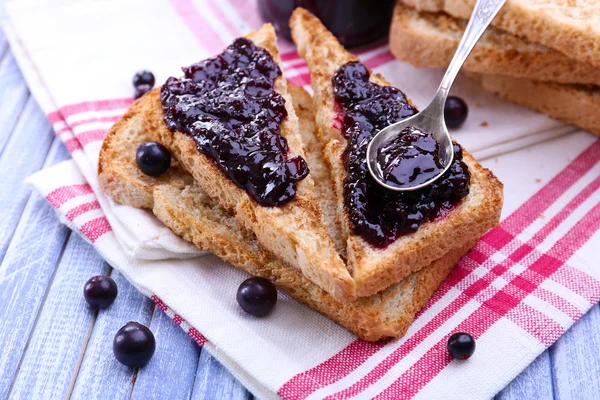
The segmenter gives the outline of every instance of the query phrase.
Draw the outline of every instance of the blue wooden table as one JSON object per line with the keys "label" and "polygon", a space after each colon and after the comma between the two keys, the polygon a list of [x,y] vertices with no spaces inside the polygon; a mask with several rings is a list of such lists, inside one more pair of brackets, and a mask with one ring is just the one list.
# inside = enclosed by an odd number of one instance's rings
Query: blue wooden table
{"label": "blue wooden table", "polygon": [[[195,343],[150,300],[142,296],[117,272],[111,269],[96,253],[92,247],[59,223],[54,211],[42,198],[23,185],[23,180],[30,174],[68,158],[68,154],[28,90],[4,37],[0,31],[0,166],[2,187],[0,196],[0,398],[31,399],[248,399],[253,397],[233,377]],[[556,343],[498,395],[498,399],[600,399],[600,309],[596,306]],[[124,367],[115,360],[112,353],[112,340],[116,331],[129,320],[138,321],[150,327],[156,336],[157,350],[151,362],[141,370]],[[82,297],[82,288],[87,279],[98,274],[110,274],[119,286],[118,301],[101,313],[91,312]]]}

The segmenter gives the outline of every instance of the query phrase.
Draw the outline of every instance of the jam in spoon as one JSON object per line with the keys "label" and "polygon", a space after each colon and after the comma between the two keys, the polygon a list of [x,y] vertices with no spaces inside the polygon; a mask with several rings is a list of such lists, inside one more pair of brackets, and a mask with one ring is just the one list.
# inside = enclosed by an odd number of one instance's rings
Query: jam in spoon
{"label": "jam in spoon", "polygon": [[396,191],[412,191],[428,186],[445,173],[451,165],[454,154],[453,145],[444,118],[444,105],[450,89],[460,69],[475,45],[498,12],[507,0],[478,0],[457,50],[431,103],[420,112],[402,121],[393,124],[383,129],[374,136],[367,149],[367,163],[370,173],[377,182],[388,189]]}

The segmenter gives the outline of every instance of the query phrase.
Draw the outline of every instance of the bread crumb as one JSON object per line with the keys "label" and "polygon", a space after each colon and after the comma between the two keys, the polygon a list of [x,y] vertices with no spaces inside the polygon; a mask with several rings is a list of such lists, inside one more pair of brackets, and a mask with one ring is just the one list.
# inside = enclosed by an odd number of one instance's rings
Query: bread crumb
{"label": "bread crumb", "polygon": [[481,122],[480,126],[482,127],[486,127],[488,126],[488,122],[486,121],[482,121],[484,122]]}
{"label": "bread crumb", "polygon": [[537,178],[535,179],[536,183],[540,183],[543,181],[539,178]]}
{"label": "bread crumb", "polygon": [[545,218],[544,214],[541,214],[537,217],[540,219],[544,220],[546,217]]}

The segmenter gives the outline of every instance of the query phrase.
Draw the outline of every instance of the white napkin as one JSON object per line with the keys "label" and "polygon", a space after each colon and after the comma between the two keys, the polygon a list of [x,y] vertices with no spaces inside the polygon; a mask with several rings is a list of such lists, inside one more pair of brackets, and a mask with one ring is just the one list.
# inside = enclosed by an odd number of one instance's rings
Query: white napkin
{"label": "white napkin", "polygon": [[[91,106],[88,112],[85,105],[79,108],[77,113],[72,115],[60,111],[61,105],[73,103],[63,101],[60,94],[64,94],[74,99],[83,97],[85,92],[100,94],[106,89],[110,80],[104,79],[88,83],[89,76],[107,76],[101,70],[97,59],[90,57],[82,48],[78,49],[81,61],[68,60],[68,56],[73,50],[66,47],[58,47],[59,52],[46,52],[47,47],[41,44],[40,51],[54,63],[55,71],[51,67],[43,70],[58,75],[49,77],[50,82],[56,82],[58,92],[52,92],[46,84],[45,75],[35,65],[26,48],[17,37],[12,25],[5,21],[4,29],[12,44],[12,49],[31,90],[43,109],[48,113],[55,130],[63,140],[72,145],[80,147],[80,142],[89,144],[83,146],[84,151],[72,154],[82,175],[80,180],[87,182],[97,195],[97,201],[112,228],[117,239],[126,253],[130,256],[142,259],[164,259],[194,257],[207,254],[181,239],[154,218],[150,212],[116,204],[99,190],[97,176],[98,158],[103,136],[133,100],[126,95],[118,102],[118,106],[96,113]],[[37,18],[47,21],[43,16],[56,17],[50,24],[58,23],[51,30],[56,34],[58,25],[64,28],[73,28],[68,24],[60,24],[59,15],[66,19],[73,12],[77,12],[77,6],[71,7],[70,2],[62,1],[53,4],[49,13],[42,12],[26,13],[27,26],[36,26],[32,33],[41,35],[43,26],[37,25]],[[36,1],[29,4],[8,2],[9,10],[14,6],[33,6]],[[108,54],[101,56],[98,52],[92,51],[95,56],[104,58],[105,67],[112,64],[106,63]],[[88,48],[85,38],[79,35],[80,46]],[[62,31],[60,36],[64,38],[72,37],[69,33]],[[62,175],[66,168],[58,169],[56,174]],[[77,65],[77,68],[65,68],[65,65]],[[79,18],[68,21],[82,22]],[[48,37],[46,31],[40,37]],[[94,138],[91,142],[85,136]],[[89,99],[97,98],[94,94]],[[87,81],[86,85],[78,84]]]}

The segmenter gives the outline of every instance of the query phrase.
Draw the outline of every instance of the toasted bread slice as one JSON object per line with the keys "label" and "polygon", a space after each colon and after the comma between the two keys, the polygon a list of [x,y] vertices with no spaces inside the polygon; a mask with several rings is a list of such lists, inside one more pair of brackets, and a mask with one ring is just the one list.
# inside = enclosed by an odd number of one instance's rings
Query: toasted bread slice
{"label": "toasted bread slice", "polygon": [[[380,293],[348,303],[342,304],[299,272],[263,249],[255,235],[246,229],[233,215],[209,196],[185,170],[174,166],[159,178],[149,177],[139,172],[135,162],[135,150],[140,143],[160,140],[155,131],[145,130],[139,120],[143,115],[143,98],[136,102],[117,124],[112,128],[105,139],[100,155],[99,176],[102,189],[117,202],[135,207],[151,209],[161,221],[179,235],[203,249],[211,252],[246,272],[269,279],[293,298],[324,314],[361,338],[371,341],[402,336],[413,320],[415,315],[424,305],[462,255],[467,252],[472,244],[453,250],[420,271]],[[323,216],[329,227],[331,234],[336,236],[336,242],[341,243],[340,230],[336,223],[335,203],[332,184],[326,167],[321,157],[321,151],[314,134],[315,125],[310,96],[301,88],[290,88],[298,114],[308,162],[312,172],[319,201],[324,210]]]}
{"label": "toasted bread slice", "polygon": [[[337,253],[333,242],[321,220],[321,210],[315,199],[313,179],[310,175],[297,183],[297,192],[294,198],[283,206],[269,207],[261,206],[223,174],[211,158],[199,152],[193,139],[179,131],[170,131],[163,120],[163,111],[158,90],[145,95],[143,109],[144,116],[143,125],[148,131],[157,132],[161,142],[170,150],[172,154],[195,179],[201,188],[226,209],[234,214],[245,227],[254,232],[263,246],[289,264],[297,268],[310,279],[340,301],[353,301],[356,297],[354,281]],[[285,99],[287,116],[280,126],[282,136],[286,138],[290,151],[289,158],[299,155],[304,156],[301,137],[298,131],[298,121],[287,90],[287,83],[280,75],[275,81],[275,90]],[[276,62],[280,62],[274,29],[269,23],[248,36],[257,46],[267,50]]]}
{"label": "toasted bread slice", "polygon": [[480,82],[483,88],[517,104],[530,108],[536,111],[541,112],[566,123],[575,125],[593,134],[600,136],[600,88],[596,86],[573,85],[534,81],[525,79],[501,76],[493,76],[474,74],[469,73],[468,75]]}
{"label": "toasted bread slice", "polygon": [[[465,70],[483,74],[519,77],[533,80],[580,84],[600,85],[600,69],[589,64],[571,59],[560,52],[513,35],[494,27],[489,27],[480,40],[463,66]],[[419,12],[398,2],[395,9],[390,32],[390,49],[395,57],[416,67],[433,67],[440,68],[448,66],[458,46],[467,22],[444,13],[435,13]]]}
{"label": "toasted bread slice", "polygon": [[153,204],[153,189],[156,185],[177,180],[186,175],[181,169],[177,160],[172,160],[171,168],[163,174],[157,177],[148,176],[141,171],[136,163],[136,150],[141,143],[158,140],[158,135],[154,132],[142,129],[145,117],[144,111],[147,106],[147,97],[135,102],[115,124],[106,136],[103,142],[99,158],[98,173],[100,188],[116,202],[138,208],[151,209]]}
{"label": "toasted bread slice", "polygon": [[[358,296],[370,296],[403,279],[454,249],[475,241],[491,228],[498,224],[503,200],[502,185],[493,174],[477,163],[468,153],[464,152],[464,160],[471,174],[470,193],[443,218],[423,223],[415,233],[403,236],[384,249],[376,248],[354,233],[344,205],[343,196],[343,184],[347,174],[341,157],[348,144],[340,130],[331,81],[334,73],[343,65],[357,58],[347,52],[317,18],[304,9],[296,8],[290,21],[293,37],[298,47],[299,54],[306,60],[310,71],[314,93],[318,137],[324,152],[324,157],[329,164],[338,202],[338,217],[347,245],[347,264],[354,277]],[[372,73],[371,80],[380,85],[390,85],[384,78]]]}
{"label": "toasted bread slice", "polygon": [[190,185],[172,183],[157,185],[154,190],[154,202],[153,211],[162,222],[180,236],[250,274],[267,278],[294,299],[325,315],[361,338],[368,341],[401,337],[413,321],[416,313],[422,308],[461,257],[475,244],[467,244],[460,248],[453,249],[443,257],[433,262],[427,267],[373,296],[359,298],[353,302],[341,303],[332,298],[328,293],[314,284],[296,269],[290,267],[261,248],[255,235],[244,229],[232,215],[211,200],[209,196],[199,188],[195,182]]}
{"label": "toasted bread slice", "polygon": [[329,235],[333,238],[337,252],[345,259],[346,257],[346,248],[345,243],[342,239],[342,235],[341,228],[337,220],[336,210],[337,206],[334,190],[329,170],[323,161],[323,156],[320,144],[315,135],[316,127],[312,98],[304,89],[294,86],[289,86],[289,91],[292,97],[294,108],[298,117],[299,123],[299,128],[303,143],[303,147],[306,159],[311,171],[311,175],[315,183],[315,193],[322,210],[323,222],[328,229]]}
{"label": "toasted bread slice", "polygon": [[[596,0],[580,0],[576,1],[560,0],[509,0],[502,8],[492,22],[493,25],[514,35],[525,38],[532,43],[538,43],[563,53],[570,58],[600,67],[600,25],[597,21],[600,17],[600,3]],[[402,0],[404,4],[422,11],[435,12],[445,12],[457,18],[469,19],[475,4],[477,0]]]}

